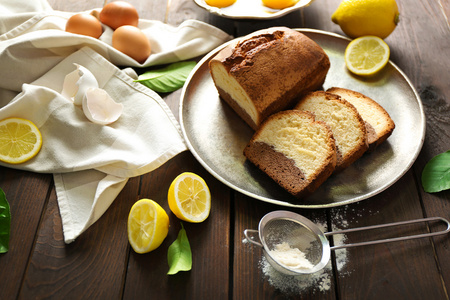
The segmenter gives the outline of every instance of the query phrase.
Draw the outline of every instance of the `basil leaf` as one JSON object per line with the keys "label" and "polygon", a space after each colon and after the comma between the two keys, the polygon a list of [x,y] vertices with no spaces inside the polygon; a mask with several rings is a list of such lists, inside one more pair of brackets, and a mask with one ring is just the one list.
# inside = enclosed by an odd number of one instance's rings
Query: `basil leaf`
{"label": "basil leaf", "polygon": [[185,61],[171,64],[164,68],[155,70],[151,70],[140,75],[136,81],[144,85],[157,92],[164,93],[172,92],[182,87],[190,73],[196,65],[196,61]]}
{"label": "basil leaf", "polygon": [[179,232],[177,239],[169,246],[168,251],[168,258],[169,270],[167,274],[170,275],[176,274],[180,271],[187,271],[191,270],[192,266],[192,255],[190,245],[188,240],[187,235],[182,223],[181,224],[182,228]]}
{"label": "basil leaf", "polygon": [[437,155],[430,160],[425,166],[422,172],[422,185],[425,191],[426,192],[431,193],[438,192],[444,190],[450,189],[450,149],[448,151]]}
{"label": "basil leaf", "polygon": [[9,247],[10,227],[11,218],[10,211],[9,203],[7,202],[6,197],[2,189],[0,189],[0,253],[3,253],[8,252]]}

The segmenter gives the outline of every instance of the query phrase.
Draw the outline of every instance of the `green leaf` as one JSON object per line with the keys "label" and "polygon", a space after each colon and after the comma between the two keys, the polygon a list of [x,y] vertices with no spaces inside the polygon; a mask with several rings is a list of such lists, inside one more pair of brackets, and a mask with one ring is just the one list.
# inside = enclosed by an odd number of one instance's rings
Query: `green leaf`
{"label": "green leaf", "polygon": [[430,160],[425,166],[422,172],[422,185],[425,191],[425,192],[432,193],[450,189],[450,149],[448,151],[437,155]]}
{"label": "green leaf", "polygon": [[187,235],[182,223],[181,224],[182,228],[179,232],[177,239],[169,246],[168,251],[168,258],[169,270],[167,274],[170,275],[176,274],[180,271],[187,271],[191,270],[192,266],[192,255],[190,245],[188,240]]}
{"label": "green leaf", "polygon": [[164,93],[172,92],[182,87],[184,84],[190,73],[196,65],[196,61],[184,61],[182,62],[177,62],[169,65],[161,69],[153,70],[144,73],[140,75],[136,81],[144,85],[157,92]]}
{"label": "green leaf", "polygon": [[8,252],[9,247],[10,227],[11,220],[10,209],[9,203],[7,202],[6,197],[2,189],[0,189],[0,253],[3,253]]}

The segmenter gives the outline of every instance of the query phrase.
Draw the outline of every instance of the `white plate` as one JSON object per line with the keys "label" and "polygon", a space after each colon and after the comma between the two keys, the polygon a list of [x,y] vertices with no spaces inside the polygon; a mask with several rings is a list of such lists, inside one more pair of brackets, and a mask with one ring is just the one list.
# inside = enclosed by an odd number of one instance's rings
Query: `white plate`
{"label": "white plate", "polygon": [[272,19],[280,17],[299,9],[307,6],[311,4],[314,0],[300,0],[293,6],[283,9],[272,9],[264,6],[261,0],[238,0],[232,5],[227,7],[221,8],[210,6],[206,4],[205,0],[194,0],[196,4],[203,8],[207,10],[211,13],[216,15],[228,18],[237,19]]}
{"label": "white plate", "polygon": [[304,208],[317,208],[332,207],[352,203],[372,197],[391,186],[408,171],[416,159],[423,145],[426,121],[421,101],[416,91],[402,71],[391,62],[373,79],[363,79],[352,75],[345,67],[344,54],[345,49],[350,40],[339,35],[316,30],[297,29],[315,41],[324,49],[330,58],[331,66],[324,84],[324,89],[336,86],[350,89],[363,93],[380,103],[387,111],[395,123],[396,127],[392,135],[372,153],[368,153],[339,174],[334,174],[310,197],[298,200],[286,192],[245,158],[242,151],[253,134],[253,130],[237,116],[233,110],[220,99],[209,72],[208,62],[224,45],[211,52],[200,61],[189,77],[182,92],[180,107],[180,124],[189,148],[198,161],[216,178],[237,191],[254,198],[279,205]]}

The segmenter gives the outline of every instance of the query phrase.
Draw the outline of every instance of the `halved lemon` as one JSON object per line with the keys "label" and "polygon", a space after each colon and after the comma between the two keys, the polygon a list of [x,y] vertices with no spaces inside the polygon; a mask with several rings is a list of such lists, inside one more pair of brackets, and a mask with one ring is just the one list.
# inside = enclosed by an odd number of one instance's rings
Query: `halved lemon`
{"label": "halved lemon", "polygon": [[135,252],[140,253],[146,253],[154,250],[160,246],[168,234],[169,226],[169,218],[166,212],[159,204],[152,200],[148,199],[140,199],[132,207],[129,214],[127,228],[129,242]]}
{"label": "halved lemon", "polygon": [[17,164],[25,162],[36,156],[40,151],[42,144],[42,137],[40,132],[33,122],[20,118],[8,118],[0,121],[0,160],[7,163],[13,164]]}
{"label": "halved lemon", "polygon": [[390,51],[389,47],[381,38],[374,36],[364,36],[355,39],[348,44],[345,51],[345,62],[347,67],[352,73],[363,76],[368,76],[373,75],[380,71],[389,61]]}
{"label": "halved lemon", "polygon": [[190,172],[186,172],[177,176],[170,185],[168,193],[168,201],[171,211],[181,220],[193,223],[203,222],[209,216],[211,207],[211,197],[209,189],[204,180],[199,176]]}

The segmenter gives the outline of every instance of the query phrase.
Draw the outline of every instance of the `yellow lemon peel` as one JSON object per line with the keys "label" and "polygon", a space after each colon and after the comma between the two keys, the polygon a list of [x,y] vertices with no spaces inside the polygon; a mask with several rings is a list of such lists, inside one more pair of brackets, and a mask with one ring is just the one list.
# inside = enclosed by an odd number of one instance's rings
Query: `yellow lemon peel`
{"label": "yellow lemon peel", "polygon": [[343,32],[349,37],[354,38],[370,35],[377,36],[384,39],[393,32],[400,20],[400,15],[396,0],[343,0],[330,19],[340,26]]}

